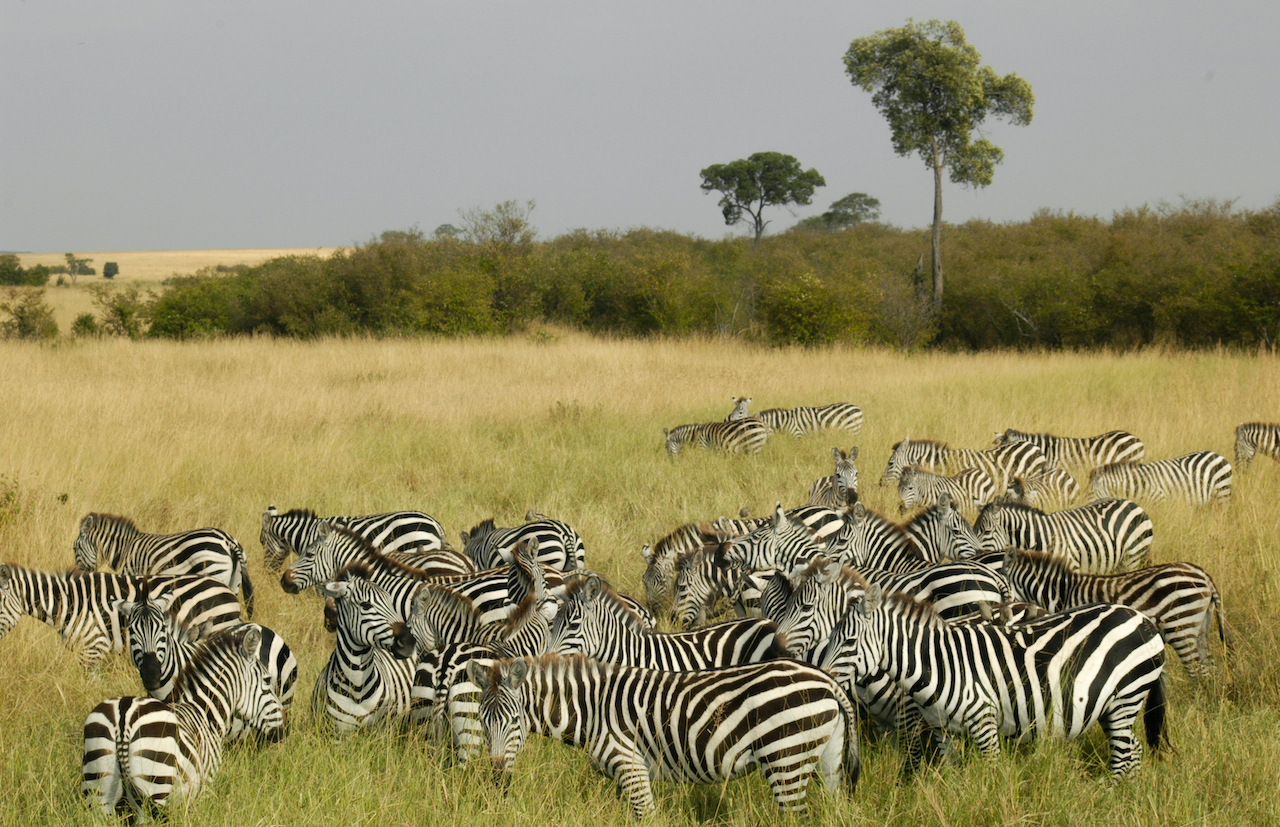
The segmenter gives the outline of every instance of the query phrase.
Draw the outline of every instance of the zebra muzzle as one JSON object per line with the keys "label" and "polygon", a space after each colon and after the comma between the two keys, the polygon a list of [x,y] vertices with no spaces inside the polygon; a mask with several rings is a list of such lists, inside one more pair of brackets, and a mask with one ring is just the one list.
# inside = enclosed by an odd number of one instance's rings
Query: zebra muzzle
{"label": "zebra muzzle", "polygon": [[395,657],[402,659],[412,656],[416,648],[416,640],[406,624],[398,621],[390,626],[395,638],[394,643],[390,650]]}
{"label": "zebra muzzle", "polygon": [[159,688],[162,683],[159,657],[153,652],[143,653],[139,667],[139,673],[144,685],[148,692],[152,692]]}
{"label": "zebra muzzle", "polygon": [[282,576],[280,581],[283,591],[290,594],[298,594],[300,590],[294,578],[294,573],[292,569],[288,569]]}

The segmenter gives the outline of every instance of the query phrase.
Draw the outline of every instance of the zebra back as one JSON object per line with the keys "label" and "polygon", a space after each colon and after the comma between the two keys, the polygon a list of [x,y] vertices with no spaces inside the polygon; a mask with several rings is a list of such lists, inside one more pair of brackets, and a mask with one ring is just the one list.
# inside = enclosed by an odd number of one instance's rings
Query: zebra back
{"label": "zebra back", "polygon": [[952,476],[941,476],[914,466],[903,468],[898,483],[898,493],[901,501],[899,508],[900,512],[919,506],[929,507],[937,505],[945,495],[958,508],[976,510],[994,497],[994,487],[990,477],[986,471],[975,468],[964,469]]}
{"label": "zebra back", "polygon": [[1073,568],[1081,572],[1101,574],[1132,570],[1145,564],[1153,538],[1153,527],[1149,516],[1140,506],[1129,500],[1105,499],[1072,509],[1047,514],[1032,507],[1003,503],[992,503],[982,509],[973,527],[982,537],[982,549],[994,552],[1013,547],[1051,552],[1065,558]]}
{"label": "zebra back", "polygon": [[672,456],[678,455],[685,445],[734,453],[760,453],[773,430],[759,417],[747,417],[742,419],[729,421],[681,425],[670,430],[664,429],[667,452]]}
{"label": "zebra back", "polygon": [[1258,422],[1240,423],[1235,432],[1235,462],[1247,468],[1256,454],[1261,453],[1280,461],[1280,424]]}
{"label": "zebra back", "polygon": [[450,571],[441,573],[467,573],[476,570],[465,557],[452,552],[442,526],[434,517],[419,511],[400,511],[361,516],[335,516],[322,519],[309,509],[294,509],[281,514],[273,504],[263,513],[260,539],[264,552],[264,562],[269,570],[278,572],[290,554],[301,554],[317,540],[316,527],[322,522],[347,528],[368,539],[373,546],[389,556],[416,567],[450,567]]}
{"label": "zebra back", "polygon": [[1177,498],[1195,505],[1224,501],[1230,497],[1233,479],[1232,467],[1225,457],[1213,451],[1200,451],[1187,454],[1176,458],[1145,463],[1116,464],[1099,467],[1092,470],[1089,477],[1091,499],[1121,497],[1137,500],[1160,500]]}
{"label": "zebra back", "polygon": [[462,533],[465,554],[473,560],[479,568],[486,569],[510,563],[515,547],[532,539],[536,541],[538,561],[559,570],[567,572],[585,568],[583,541],[574,529],[562,521],[545,518],[530,521],[521,526],[497,529],[492,518],[481,522],[470,531]]}
{"label": "zebra back", "polygon": [[1090,468],[1109,464],[1139,462],[1145,458],[1145,447],[1140,439],[1127,431],[1115,430],[1095,436],[1082,438],[1060,437],[1045,433],[1029,433],[1008,429],[1002,433],[996,433],[996,446],[1024,442],[1034,444],[1046,455],[1047,469],[1071,466]]}
{"label": "zebra back", "polygon": [[1065,470],[1054,468],[1031,477],[1012,476],[1009,480],[1002,500],[1008,503],[1026,505],[1046,510],[1070,508],[1080,495],[1080,487],[1073,476]]}

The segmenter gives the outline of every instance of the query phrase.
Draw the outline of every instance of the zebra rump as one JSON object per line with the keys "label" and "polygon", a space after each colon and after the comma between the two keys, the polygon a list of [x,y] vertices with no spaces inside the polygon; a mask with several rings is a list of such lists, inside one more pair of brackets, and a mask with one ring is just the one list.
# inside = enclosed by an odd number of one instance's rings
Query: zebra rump
{"label": "zebra rump", "polygon": [[1225,457],[1211,450],[1186,454],[1180,457],[1147,463],[1115,464],[1094,468],[1089,477],[1090,498],[1120,497],[1136,500],[1181,499],[1193,505],[1224,501],[1230,497],[1233,479],[1232,467]]}

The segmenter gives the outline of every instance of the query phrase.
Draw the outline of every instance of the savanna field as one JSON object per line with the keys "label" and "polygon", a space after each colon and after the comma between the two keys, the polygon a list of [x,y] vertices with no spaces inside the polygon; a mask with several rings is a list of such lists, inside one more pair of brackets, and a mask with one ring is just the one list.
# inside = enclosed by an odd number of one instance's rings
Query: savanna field
{"label": "savanna field", "polygon": [[[247,550],[259,621],[283,635],[299,658],[300,676],[288,737],[276,745],[232,747],[214,783],[169,822],[200,825],[627,824],[629,810],[581,751],[535,737],[519,758],[507,796],[491,785],[486,767],[452,768],[449,745],[397,730],[356,733],[335,744],[310,713],[309,692],[332,647],[315,594],[287,595],[264,569],[258,534],[264,508],[310,508],[322,515],[421,509],[442,521],[452,541],[484,518],[515,526],[531,508],[571,524],[585,540],[587,564],[629,595],[643,597],[641,547],[688,521],[803,504],[811,481],[830,472],[831,446],[860,447],[861,496],[870,508],[897,517],[896,491],[876,485],[894,443],[906,437],[943,439],[958,447],[984,447],[1005,427],[1079,437],[1124,428],[1144,439],[1149,461],[1207,449],[1232,457],[1236,424],[1280,420],[1280,358],[1265,352],[919,355],[849,348],[769,349],[730,341],[621,341],[539,327],[526,336],[454,340],[334,339],[307,342],[254,338],[187,343],[93,339],[46,345],[0,341],[0,558],[41,569],[68,569],[80,518],[91,510],[127,515],[150,533],[217,525],[235,535]],[[1156,527],[1151,562],[1190,561],[1204,567],[1218,584],[1237,648],[1229,659],[1213,631],[1216,676],[1193,683],[1169,650],[1171,753],[1146,759],[1135,779],[1109,785],[1106,742],[1098,728],[1080,741],[1009,745],[994,764],[972,750],[900,784],[901,750],[891,741],[862,739],[862,778],[854,797],[811,790],[809,816],[780,816],[759,774],[711,788],[658,782],[655,824],[1226,825],[1280,824],[1280,644],[1277,580],[1280,561],[1280,465],[1260,455],[1249,469],[1236,468],[1233,496],[1220,508],[1144,503]],[[96,674],[86,674],[50,627],[26,617],[0,644],[0,825],[99,822],[80,803],[83,718],[102,698],[143,692],[126,653],[111,655]],[[663,449],[662,427],[724,418],[736,395],[752,396],[754,409],[847,401],[863,408],[866,426],[853,438],[839,431],[800,440],[777,434],[757,457],[692,451],[670,459]]]}

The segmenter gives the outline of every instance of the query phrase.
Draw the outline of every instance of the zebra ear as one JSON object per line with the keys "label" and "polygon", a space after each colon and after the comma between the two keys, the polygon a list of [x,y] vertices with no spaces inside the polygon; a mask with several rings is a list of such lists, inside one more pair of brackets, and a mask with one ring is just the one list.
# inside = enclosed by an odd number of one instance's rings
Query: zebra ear
{"label": "zebra ear", "polygon": [[832,457],[834,462],[839,462],[843,459],[847,459],[847,456],[844,451],[843,451],[837,447],[832,447]]}
{"label": "zebra ear", "polygon": [[664,438],[669,436],[669,431],[667,428],[663,428],[663,430]]}
{"label": "zebra ear", "polygon": [[118,599],[112,602],[112,612],[119,618],[122,623],[127,623],[127,616],[132,612],[136,605],[135,601],[126,601],[122,599]]}
{"label": "zebra ear", "polygon": [[478,659],[472,659],[467,662],[467,676],[470,681],[483,689],[489,686],[491,678],[491,665],[483,663]]}
{"label": "zebra ear", "polygon": [[864,595],[861,605],[861,611],[864,615],[868,615],[878,610],[883,602],[883,593],[879,584],[871,584]]}
{"label": "zebra ear", "polygon": [[855,503],[852,510],[852,522],[856,525],[865,519],[866,515],[866,509],[862,502]]}
{"label": "zebra ear", "polygon": [[593,574],[588,577],[583,587],[582,593],[586,602],[594,602],[599,598],[603,590],[603,587],[600,578]]}
{"label": "zebra ear", "polygon": [[829,583],[835,580],[841,573],[843,566],[842,562],[837,558],[827,560],[824,558],[818,558],[824,561],[820,574],[820,582],[825,583]]}
{"label": "zebra ear", "polygon": [[937,503],[938,511],[945,514],[951,512],[952,504],[949,493],[944,491],[939,494]]}
{"label": "zebra ear", "polygon": [[336,602],[330,597],[325,599],[323,614],[323,625],[326,632],[333,633],[337,632],[338,628],[338,622]]}
{"label": "zebra ear", "polygon": [[12,576],[11,570],[7,564],[0,564],[0,588],[8,588],[11,582]]}
{"label": "zebra ear", "polygon": [[82,519],[81,526],[81,531],[87,531],[93,529],[95,522],[93,513],[87,515]]}
{"label": "zebra ear", "polygon": [[647,565],[652,563],[653,559],[653,550],[649,543],[643,545],[641,550],[643,558]]}
{"label": "zebra ear", "polygon": [[859,449],[857,445],[852,446],[847,456],[847,459],[852,460],[856,460],[859,453]]}
{"label": "zebra ear", "polygon": [[246,658],[253,660],[258,660],[260,651],[262,636],[262,632],[261,627],[256,624],[246,624],[247,628],[241,640],[241,651]]}
{"label": "zebra ear", "polygon": [[329,598],[340,599],[346,597],[349,593],[350,585],[348,581],[333,581],[319,584],[319,590],[322,595]]}
{"label": "zebra ear", "polygon": [[326,540],[332,532],[332,526],[327,520],[318,520],[316,524],[315,533],[317,542]]}
{"label": "zebra ear", "polygon": [[1016,560],[1018,551],[1015,547],[1010,546],[1005,551],[1002,563],[1003,568],[1000,574],[1007,578]]}
{"label": "zebra ear", "polygon": [[786,515],[782,508],[780,501],[777,501],[775,507],[774,520],[773,529],[775,533],[781,533],[786,523]]}
{"label": "zebra ear", "polygon": [[528,672],[528,662],[523,659],[512,660],[509,666],[505,671],[503,682],[504,686],[509,689],[516,689],[523,683],[527,676]]}
{"label": "zebra ear", "polygon": [[411,600],[410,617],[423,615],[430,603],[431,595],[425,583],[416,589]]}

